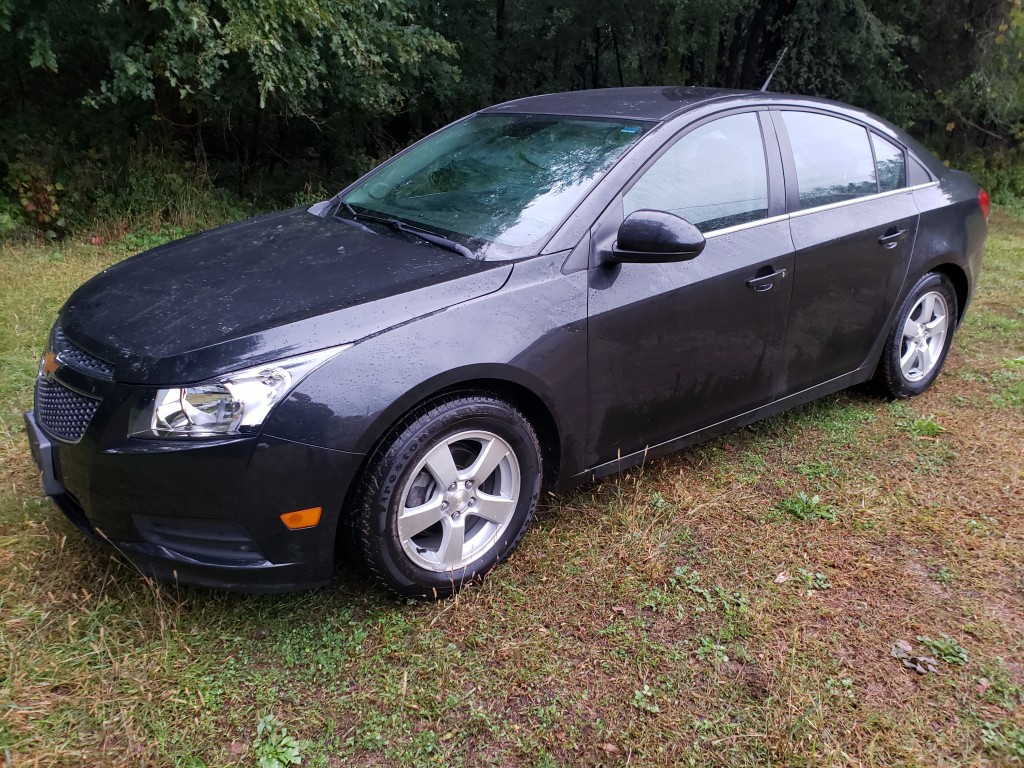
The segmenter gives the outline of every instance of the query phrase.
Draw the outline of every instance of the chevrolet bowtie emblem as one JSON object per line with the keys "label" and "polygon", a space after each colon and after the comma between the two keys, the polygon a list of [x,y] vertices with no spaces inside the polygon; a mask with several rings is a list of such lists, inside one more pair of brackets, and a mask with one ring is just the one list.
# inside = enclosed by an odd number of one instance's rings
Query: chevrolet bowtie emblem
{"label": "chevrolet bowtie emblem", "polygon": [[51,379],[58,369],[59,368],[59,364],[56,353],[51,350],[45,353],[42,364],[42,373],[45,378]]}

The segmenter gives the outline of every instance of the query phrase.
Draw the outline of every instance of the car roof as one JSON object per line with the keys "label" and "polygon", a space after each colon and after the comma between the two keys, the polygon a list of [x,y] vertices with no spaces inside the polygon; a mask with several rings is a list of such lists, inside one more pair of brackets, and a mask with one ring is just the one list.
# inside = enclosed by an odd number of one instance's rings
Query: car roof
{"label": "car roof", "polygon": [[878,116],[852,105],[822,98],[781,93],[734,89],[673,86],[592,89],[530,96],[484,108],[481,113],[542,114],[665,122],[685,112],[707,103],[770,105],[823,109],[836,115],[859,120],[904,144],[936,177],[944,173],[943,165],[933,154],[905,131]]}
{"label": "car roof", "polygon": [[753,94],[758,92],[714,88],[669,86],[665,87],[629,87],[582,90],[531,96],[500,104],[481,110],[486,113],[502,112],[569,115],[611,118],[625,118],[662,121],[689,107],[726,97]]}

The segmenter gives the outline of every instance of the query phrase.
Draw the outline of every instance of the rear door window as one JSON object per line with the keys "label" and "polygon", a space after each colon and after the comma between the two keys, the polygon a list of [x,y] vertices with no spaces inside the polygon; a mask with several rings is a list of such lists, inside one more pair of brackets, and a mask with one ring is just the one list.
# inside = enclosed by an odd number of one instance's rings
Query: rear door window
{"label": "rear door window", "polygon": [[790,141],[796,167],[800,205],[804,209],[852,200],[878,192],[876,169],[867,130],[863,127],[842,119],[810,112],[783,111],[782,115]]}

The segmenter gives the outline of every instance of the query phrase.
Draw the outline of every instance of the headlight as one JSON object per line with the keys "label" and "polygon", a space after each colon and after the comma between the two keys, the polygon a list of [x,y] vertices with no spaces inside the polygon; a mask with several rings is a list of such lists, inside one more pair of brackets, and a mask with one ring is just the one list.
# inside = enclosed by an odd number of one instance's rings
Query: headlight
{"label": "headlight", "polygon": [[164,438],[204,438],[229,436],[257,431],[273,408],[304,378],[327,360],[350,346],[346,345],[299,357],[278,361],[228,374],[211,381],[188,387],[158,389],[153,399],[137,413],[131,431],[134,436]]}

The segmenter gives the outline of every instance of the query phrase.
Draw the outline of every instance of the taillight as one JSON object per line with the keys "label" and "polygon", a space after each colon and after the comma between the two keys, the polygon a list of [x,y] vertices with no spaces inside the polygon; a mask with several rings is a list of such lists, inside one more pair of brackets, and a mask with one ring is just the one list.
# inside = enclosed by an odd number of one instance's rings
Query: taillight
{"label": "taillight", "polygon": [[990,214],[990,199],[988,194],[983,188],[979,192],[978,199],[979,205],[985,219],[988,221]]}

